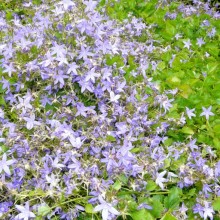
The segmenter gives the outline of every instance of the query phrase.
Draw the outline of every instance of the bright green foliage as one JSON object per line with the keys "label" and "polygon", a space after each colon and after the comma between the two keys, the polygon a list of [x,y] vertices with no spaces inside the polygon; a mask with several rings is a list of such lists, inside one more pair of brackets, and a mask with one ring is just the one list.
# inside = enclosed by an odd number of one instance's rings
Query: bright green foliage
{"label": "bright green foliage", "polygon": [[148,220],[154,220],[153,216],[147,211],[145,209],[141,209],[141,210],[133,212],[131,215],[133,219],[134,220],[141,220],[139,219]]}
{"label": "bright green foliage", "polygon": [[173,210],[178,207],[179,204],[181,200],[180,199],[181,190],[175,187],[176,188],[172,188],[169,193],[169,194],[165,199],[164,204],[167,209],[172,210]]}

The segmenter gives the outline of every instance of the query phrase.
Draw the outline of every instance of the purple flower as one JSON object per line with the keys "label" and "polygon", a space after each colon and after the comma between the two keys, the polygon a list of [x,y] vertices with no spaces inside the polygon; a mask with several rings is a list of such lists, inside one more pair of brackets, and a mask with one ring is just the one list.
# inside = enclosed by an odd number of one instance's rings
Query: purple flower
{"label": "purple flower", "polygon": [[52,172],[51,176],[47,175],[45,177],[47,181],[47,183],[51,184],[50,185],[50,188],[57,187],[60,180],[61,179],[57,178],[56,177]]}
{"label": "purple flower", "polygon": [[11,202],[1,202],[0,205],[0,216],[1,218],[3,214],[9,211],[11,206],[12,206],[13,203]]}
{"label": "purple flower", "polygon": [[195,110],[195,108],[191,109],[190,110],[187,106],[186,109],[187,116],[189,117],[190,120],[192,118],[190,117],[194,117],[197,116],[193,113]]}
{"label": "purple flower", "polygon": [[209,218],[208,217],[212,220],[213,219],[213,215],[214,211],[212,207],[211,207],[209,202],[205,201],[204,200],[203,214],[200,216],[203,217],[205,219]]}
{"label": "purple flower", "polygon": [[8,73],[9,77],[11,77],[12,72],[15,72],[16,71],[13,66],[11,62],[9,65],[4,64],[3,67],[4,65],[5,71],[4,69],[3,73]]}
{"label": "purple flower", "polygon": [[187,217],[186,214],[186,213],[188,209],[183,202],[182,205],[179,209],[179,211]]}
{"label": "purple flower", "polygon": [[203,206],[202,208],[201,204],[197,203],[193,208],[193,212],[196,214],[197,212],[202,218],[203,216]]}
{"label": "purple flower", "polygon": [[103,152],[103,155],[106,157],[103,159],[101,159],[101,163],[102,162],[107,164],[107,171],[109,171],[116,167],[118,167],[118,165],[116,161],[115,162],[116,156],[116,151],[114,147],[111,151],[107,152],[108,151]]}
{"label": "purple flower", "polygon": [[90,91],[91,92],[95,91],[94,90],[94,88],[91,82],[89,81],[87,82],[83,80],[84,81],[79,81],[79,83],[81,87],[81,91],[82,93],[86,90]]}
{"label": "purple flower", "polygon": [[33,108],[31,104],[30,103],[31,97],[23,98],[18,97],[19,103],[17,106],[18,110],[19,109],[21,108],[26,110],[27,109],[32,109]]}
{"label": "purple flower", "polygon": [[51,157],[50,157],[52,163],[52,167],[57,168],[63,168],[66,166],[64,164],[60,164],[59,162],[59,158],[57,156],[53,161]]}
{"label": "purple flower", "polygon": [[86,114],[87,110],[87,106],[86,108],[83,103],[78,103],[77,106],[77,112],[75,116],[77,116],[81,115],[85,117],[87,117],[87,112]]}
{"label": "purple flower", "polygon": [[190,143],[187,144],[188,148],[189,146],[192,151],[195,149],[198,149],[198,146],[194,143],[196,143],[197,139],[193,139],[195,140],[191,140]]}
{"label": "purple flower", "polygon": [[82,142],[80,137],[76,137],[76,139],[74,136],[70,136],[69,139],[70,143],[71,141],[72,146],[78,148],[78,149],[82,146],[83,142]]}
{"label": "purple flower", "polygon": [[61,88],[65,85],[64,79],[67,79],[68,77],[69,76],[65,75],[61,72],[59,72],[59,73],[54,75],[53,78],[54,78],[54,82],[55,86],[59,81],[60,85],[60,89]]}
{"label": "purple flower", "polygon": [[94,209],[95,213],[96,212],[102,211],[102,219],[104,220],[108,220],[109,213],[116,215],[120,215],[120,213],[111,205],[113,204],[108,203],[105,201],[104,200],[101,196],[98,196],[99,201],[101,204],[96,206]]}
{"label": "purple flower", "polygon": [[34,213],[30,211],[29,204],[29,202],[26,202],[25,206],[17,205],[15,205],[16,207],[20,212],[20,215],[19,213],[16,217],[15,215],[15,220],[30,220],[28,219],[36,217]]}
{"label": "purple flower", "polygon": [[164,182],[168,182],[168,180],[164,178],[163,178],[167,171],[164,171],[160,173],[157,173],[156,184],[160,186],[162,190],[163,188],[164,190],[164,185],[163,184]]}
{"label": "purple flower", "polygon": [[149,210],[153,209],[151,206],[145,203],[143,203],[139,205],[137,209],[139,210],[144,208]]}
{"label": "purple flower", "polygon": [[215,36],[216,32],[216,28],[215,27],[213,28],[212,29],[207,35],[211,38]]}
{"label": "purple flower", "polygon": [[111,91],[110,94],[110,102],[116,102],[117,104],[119,97],[120,99],[120,95],[115,95],[114,92]]}
{"label": "purple flower", "polygon": [[197,43],[196,43],[200,48],[204,43],[205,45],[205,40],[204,42],[203,38],[197,38]]}
{"label": "purple flower", "polygon": [[175,36],[176,41],[177,40],[183,36],[179,33],[178,32]]}
{"label": "purple flower", "polygon": [[211,190],[210,185],[206,184],[203,184],[203,189],[202,190],[207,198],[209,197],[209,193],[212,193],[212,188]]}
{"label": "purple flower", "polygon": [[78,64],[77,66],[75,62],[74,62],[68,65],[69,67],[68,72],[67,70],[67,74],[70,74],[71,72],[75,74],[76,75],[78,75],[77,71],[75,70],[79,68]]}
{"label": "purple flower", "polygon": [[207,121],[209,118],[209,116],[214,116],[214,115],[211,111],[212,106],[211,106],[208,108],[202,107],[203,111],[200,115],[201,116],[205,116]]}
{"label": "purple flower", "polygon": [[215,166],[215,175],[216,177],[220,177],[220,161],[216,163]]}
{"label": "purple flower", "polygon": [[98,2],[96,1],[90,0],[88,1],[87,1],[82,2],[86,5],[85,12],[92,11],[94,10]]}
{"label": "purple flower", "polygon": [[73,1],[69,0],[63,0],[58,4],[62,4],[65,10],[69,9],[69,7],[74,6],[75,6],[75,3]]}
{"label": "purple flower", "polygon": [[86,82],[90,80],[94,83],[95,83],[95,77],[99,77],[100,75],[100,74],[95,72],[95,68],[92,68],[88,73],[87,71],[86,79],[85,77]]}
{"label": "purple flower", "polygon": [[190,41],[190,39],[186,41],[183,41],[184,45],[184,48],[190,49],[190,45],[191,47],[192,45]]}
{"label": "purple flower", "polygon": [[83,46],[81,46],[81,48],[78,58],[79,59],[84,58],[82,59],[86,60],[88,56],[93,56],[93,53],[89,52],[90,48],[91,47],[86,47],[86,48]]}
{"label": "purple flower", "polygon": [[35,125],[41,125],[41,123],[36,121],[35,120],[35,115],[33,114],[29,117],[24,117],[24,119],[27,123],[26,126],[28,130],[31,130],[34,126]]}
{"label": "purple flower", "polygon": [[5,152],[2,157],[2,160],[0,162],[0,172],[1,174],[2,170],[4,170],[6,174],[11,175],[11,173],[9,167],[11,165],[16,161],[12,160],[7,160],[7,156]]}

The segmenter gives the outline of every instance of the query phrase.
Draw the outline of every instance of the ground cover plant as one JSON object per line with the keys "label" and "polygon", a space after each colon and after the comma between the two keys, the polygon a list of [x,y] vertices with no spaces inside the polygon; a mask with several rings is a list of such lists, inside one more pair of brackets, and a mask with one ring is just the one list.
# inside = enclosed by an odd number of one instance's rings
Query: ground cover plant
{"label": "ground cover plant", "polygon": [[190,5],[172,1],[92,1],[50,0],[42,1],[12,1],[0,3],[0,156],[0,219],[89,219],[167,220],[184,219],[220,219],[220,187],[219,183],[220,173],[220,124],[219,117],[220,113],[219,36],[220,30],[219,13],[213,5],[197,1]]}

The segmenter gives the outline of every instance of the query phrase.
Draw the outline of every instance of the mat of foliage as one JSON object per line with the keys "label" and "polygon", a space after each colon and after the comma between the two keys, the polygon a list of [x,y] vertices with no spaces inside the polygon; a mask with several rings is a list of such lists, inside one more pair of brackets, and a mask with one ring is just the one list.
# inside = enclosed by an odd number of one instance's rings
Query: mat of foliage
{"label": "mat of foliage", "polygon": [[42,1],[12,1],[0,3],[0,158],[0,218],[12,220],[71,219],[138,220],[219,219],[220,209],[220,118],[220,83],[219,58],[220,14],[208,4],[195,0],[192,5],[185,5],[177,2],[159,1],[116,1],[48,0]]}

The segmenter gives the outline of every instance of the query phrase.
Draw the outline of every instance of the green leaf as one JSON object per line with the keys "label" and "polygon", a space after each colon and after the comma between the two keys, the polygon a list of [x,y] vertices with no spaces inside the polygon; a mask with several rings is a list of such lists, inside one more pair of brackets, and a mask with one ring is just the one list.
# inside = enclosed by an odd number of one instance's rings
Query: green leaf
{"label": "green leaf", "polygon": [[166,22],[166,31],[169,35],[174,36],[176,33],[176,29],[173,25],[168,22]]}
{"label": "green leaf", "polygon": [[12,13],[11,11],[7,11],[6,14],[6,20],[9,21],[13,18]]}
{"label": "green leaf", "polygon": [[212,73],[218,68],[219,64],[218,62],[211,62],[213,63],[208,63],[207,66],[208,73]]}
{"label": "green leaf", "polygon": [[51,212],[51,208],[47,205],[43,205],[45,206],[40,206],[38,209],[38,215],[43,216],[41,217],[45,216]]}
{"label": "green leaf", "polygon": [[4,97],[5,96],[0,96],[0,105],[4,105],[5,107],[6,103]]}
{"label": "green leaf", "polygon": [[214,210],[216,211],[220,211],[220,197],[217,197],[212,204]]}
{"label": "green leaf", "polygon": [[113,189],[117,190],[118,191],[121,187],[121,182],[119,180],[115,180],[117,181],[113,184]]}
{"label": "green leaf", "polygon": [[116,141],[116,138],[110,135],[109,134],[106,138],[107,141],[114,142]]}
{"label": "green leaf", "polygon": [[3,144],[4,145],[0,146],[0,149],[1,153],[4,153],[8,151],[9,149],[9,147],[8,147]]}
{"label": "green leaf", "polygon": [[180,95],[181,93],[181,97],[182,96],[187,99],[188,97],[192,92],[192,90],[190,86],[186,84],[182,84],[184,85],[180,85],[179,88],[181,91]]}
{"label": "green leaf", "polygon": [[179,188],[175,187],[171,189],[169,193],[168,197],[165,198],[164,203],[165,207],[168,209],[175,210],[173,209],[177,208],[180,202],[180,194],[181,190]]}
{"label": "green leaf", "polygon": [[126,185],[128,181],[128,177],[126,175],[122,174],[118,177],[121,182]]}
{"label": "green leaf", "polygon": [[167,82],[173,85],[177,85],[176,86],[180,84],[181,82],[181,80],[176,76],[171,76],[173,77],[169,77],[167,80]]}
{"label": "green leaf", "polygon": [[94,213],[93,209],[94,209],[92,205],[90,204],[86,204],[85,209],[86,213],[90,213],[90,214]]}
{"label": "green leaf", "polygon": [[157,185],[154,181],[150,180],[148,182],[147,180],[146,190],[150,191],[154,191],[152,190],[156,189]]}
{"label": "green leaf", "polygon": [[38,5],[42,4],[41,3],[41,0],[33,0],[33,4]]}
{"label": "green leaf", "polygon": [[142,209],[131,213],[131,215],[133,219],[134,220],[155,220],[151,214],[146,210],[144,209]]}
{"label": "green leaf", "polygon": [[189,190],[186,195],[188,199],[196,195],[196,188],[193,188]]}
{"label": "green leaf", "polygon": [[192,134],[190,135],[194,134],[194,131],[190,128],[186,126],[182,128],[181,131],[182,133],[187,134]]}
{"label": "green leaf", "polygon": [[161,70],[165,69],[166,65],[165,62],[160,62],[157,66],[158,69]]}
{"label": "green leaf", "polygon": [[142,151],[144,149],[140,147],[136,147],[130,150],[130,152],[134,153],[138,153]]}
{"label": "green leaf", "polygon": [[220,134],[220,124],[218,124],[214,126],[213,129],[214,133],[219,134]]}
{"label": "green leaf", "polygon": [[163,205],[162,204],[158,198],[157,197],[153,197],[151,202],[150,203],[150,207],[151,205],[153,209],[148,211],[153,215],[151,216],[154,216],[156,218],[161,218],[162,213],[164,209]]}
{"label": "green leaf", "polygon": [[216,149],[220,149],[220,140],[219,139],[215,137],[213,140],[214,146]]}
{"label": "green leaf", "polygon": [[161,220],[176,220],[178,219],[171,214],[170,213],[166,213],[162,218]]}

